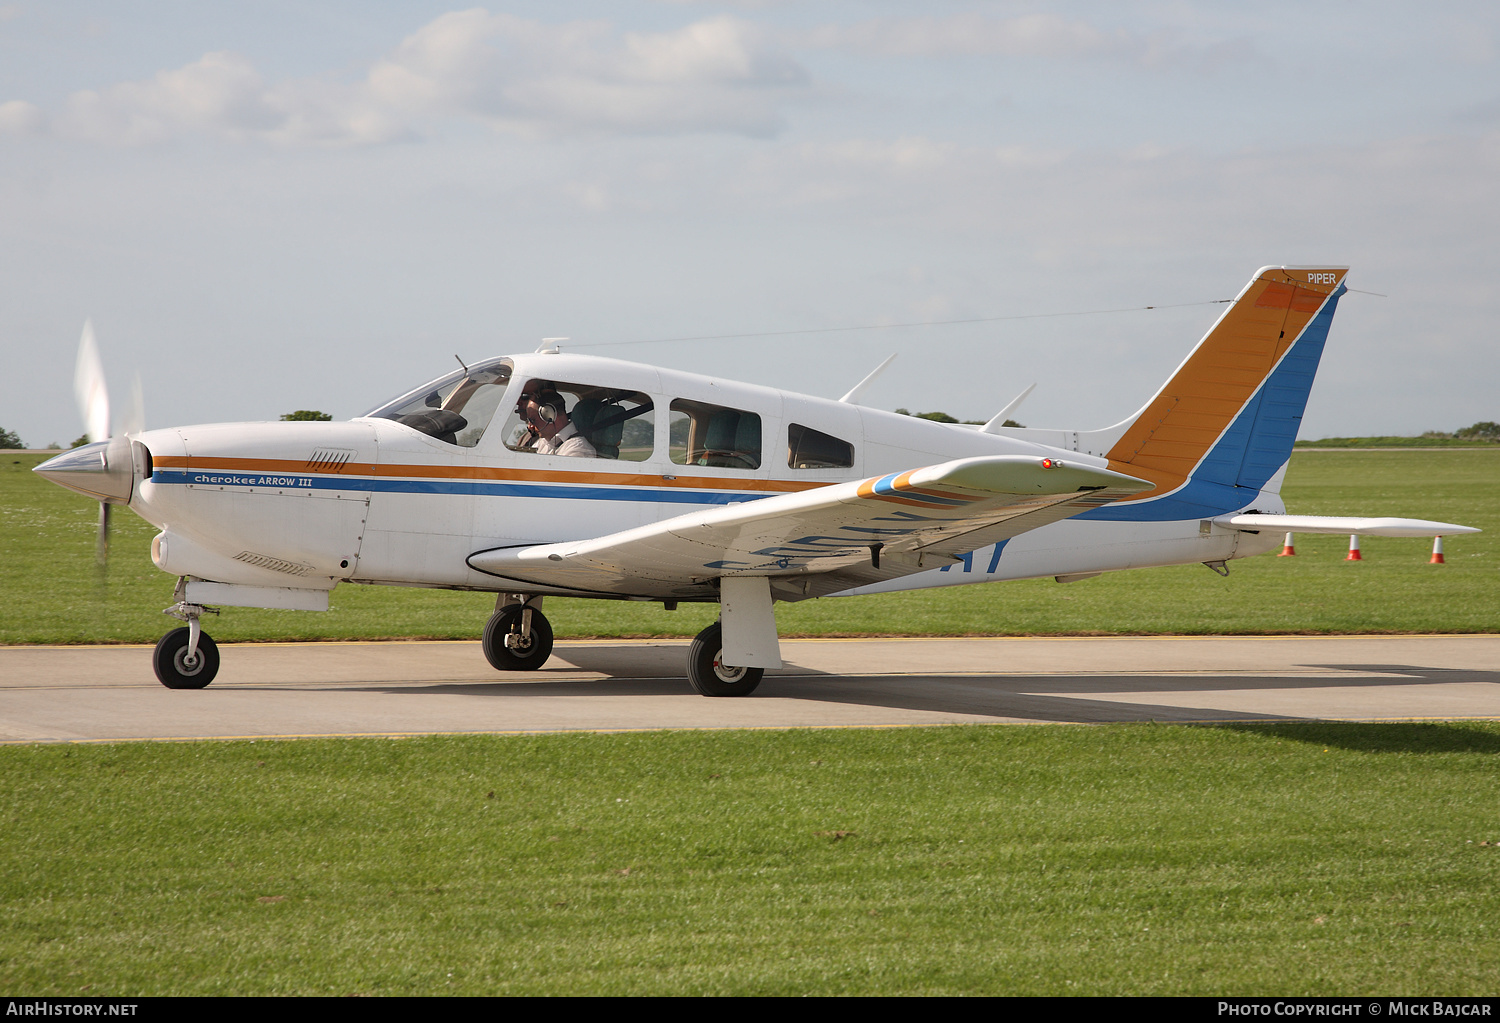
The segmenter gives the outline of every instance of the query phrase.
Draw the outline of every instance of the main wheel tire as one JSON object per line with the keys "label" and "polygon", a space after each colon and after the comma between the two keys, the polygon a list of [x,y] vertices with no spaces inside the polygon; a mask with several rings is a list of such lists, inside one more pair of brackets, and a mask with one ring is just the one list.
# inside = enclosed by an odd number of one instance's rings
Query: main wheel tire
{"label": "main wheel tire", "polygon": [[200,632],[195,656],[191,662],[186,658],[190,629],[182,626],[166,634],[158,643],[153,654],[153,668],[159,681],[169,689],[201,689],[210,684],[219,669],[220,659],[216,644],[206,632]]}
{"label": "main wheel tire", "polygon": [[725,665],[722,658],[722,628],[718,622],[701,631],[695,638],[690,648],[688,669],[690,683],[699,694],[712,697],[747,696],[756,689],[764,674],[764,668],[733,667]]}
{"label": "main wheel tire", "polygon": [[514,604],[501,609],[490,617],[484,631],[482,645],[486,658],[493,667],[502,671],[526,671],[539,669],[549,658],[553,648],[553,632],[549,622],[539,609],[532,608],[529,633],[513,641],[514,645],[507,648],[505,641],[508,635],[515,634],[519,636],[524,605]]}

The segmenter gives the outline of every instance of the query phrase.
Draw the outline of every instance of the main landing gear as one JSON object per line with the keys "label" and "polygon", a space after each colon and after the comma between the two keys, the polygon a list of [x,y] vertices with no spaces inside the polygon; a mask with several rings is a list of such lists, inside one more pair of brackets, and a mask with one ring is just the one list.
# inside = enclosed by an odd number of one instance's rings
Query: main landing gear
{"label": "main landing gear", "polygon": [[540,669],[553,650],[553,632],[549,622],[540,609],[542,597],[528,599],[524,595],[502,594],[497,603],[497,609],[486,623],[481,646],[489,663],[499,671],[527,671]]}
{"label": "main landing gear", "polygon": [[200,618],[205,613],[218,614],[217,609],[189,603],[181,599],[163,613],[187,622],[187,626],[173,629],[158,642],[153,655],[153,666],[156,676],[163,685],[172,689],[201,689],[210,684],[219,669],[220,659],[216,644],[208,634],[201,631]]}
{"label": "main landing gear", "polygon": [[721,623],[716,622],[703,630],[696,636],[690,648],[688,669],[690,683],[699,694],[711,697],[748,695],[758,686],[764,674],[764,668],[733,667],[723,663]]}
{"label": "main landing gear", "polygon": [[[519,594],[500,594],[497,599],[497,608],[488,621],[483,632],[482,648],[489,663],[499,671],[532,671],[541,669],[553,650],[553,631],[540,606],[543,598]],[[693,689],[703,696],[716,697],[747,696],[756,689],[764,675],[764,668],[731,666],[723,662],[722,623],[716,622],[699,633],[690,647],[688,674]]]}

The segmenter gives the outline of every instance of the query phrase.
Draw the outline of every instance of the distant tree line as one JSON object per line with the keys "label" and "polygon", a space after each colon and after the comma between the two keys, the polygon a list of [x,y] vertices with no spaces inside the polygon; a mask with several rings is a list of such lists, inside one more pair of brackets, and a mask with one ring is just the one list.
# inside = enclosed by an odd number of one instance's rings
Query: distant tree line
{"label": "distant tree line", "polygon": [[[1482,421],[1453,432],[1427,431],[1420,436],[1424,439],[1442,440],[1447,439],[1482,442],[1500,443],[1500,422]],[[983,425],[984,421],[962,421],[944,412],[936,411],[915,414],[904,408],[897,408],[896,413],[943,423],[961,423],[969,425]],[[283,421],[332,421],[332,415],[314,410],[298,410],[279,417]],[[0,427],[0,449],[24,449],[26,446],[18,434]],[[1023,424],[1007,418],[1002,425],[1006,427],[1024,428]],[[87,434],[73,440],[71,447],[77,447],[88,442]]]}
{"label": "distant tree line", "polygon": [[[0,449],[27,449],[27,446],[19,435],[12,431],[0,427]],[[70,446],[75,448],[89,442],[86,434],[73,442]],[[60,450],[59,446],[55,441],[48,444],[45,450]]]}
{"label": "distant tree line", "polygon": [[[331,421],[333,417],[330,414],[315,410],[298,410],[280,416],[281,421]],[[25,449],[26,445],[17,433],[0,427],[0,449]],[[76,448],[89,442],[88,435],[84,434],[72,441],[69,447]],[[59,449],[55,442],[48,445],[48,449]]]}
{"label": "distant tree line", "polygon": [[[980,420],[960,420],[944,412],[937,411],[915,414],[904,408],[898,408],[893,410],[898,414],[944,423],[972,425],[984,425],[986,421]],[[1023,424],[1008,418],[1001,424],[1003,427],[1024,428]]]}
{"label": "distant tree line", "polygon": [[1453,439],[1492,442],[1500,442],[1500,423],[1489,421],[1482,421],[1451,433],[1445,433],[1437,431],[1428,431],[1422,434],[1423,439]]}
{"label": "distant tree line", "polygon": [[[1453,432],[1427,431],[1420,436],[1424,439],[1439,440],[1455,440],[1500,443],[1500,423],[1489,421],[1482,421]],[[945,423],[962,423],[970,425],[983,425],[984,421],[960,420],[944,412],[938,411],[919,413],[913,413],[904,408],[896,408],[895,413]],[[1024,428],[1024,425],[1012,419],[1007,419],[1003,423],[1003,427]]]}

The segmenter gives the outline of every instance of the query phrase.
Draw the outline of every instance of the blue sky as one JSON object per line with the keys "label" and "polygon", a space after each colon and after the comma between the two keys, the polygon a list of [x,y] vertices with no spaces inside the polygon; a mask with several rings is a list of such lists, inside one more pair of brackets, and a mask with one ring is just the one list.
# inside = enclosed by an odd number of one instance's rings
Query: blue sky
{"label": "blue sky", "polygon": [[[1261,264],[1351,264],[1351,293],[1340,307],[1303,436],[1449,429],[1497,417],[1496,273],[1500,202],[1500,13],[1490,4],[927,3],[547,3],[465,8],[433,3],[0,3],[0,355],[0,424],[37,445],[79,434],[71,367],[84,317],[93,317],[118,405],[139,371],[150,425],[271,417],[301,407],[351,416],[465,359],[532,349],[542,336],[569,336],[583,350],[836,396],[892,351],[901,356],[866,401],[984,419],[1033,380],[1041,383],[1018,417],[1030,425],[1096,428],[1132,413],[1218,315],[1205,301],[1231,297]],[[626,344],[655,338],[1183,305],[1141,312],[720,341]]]}

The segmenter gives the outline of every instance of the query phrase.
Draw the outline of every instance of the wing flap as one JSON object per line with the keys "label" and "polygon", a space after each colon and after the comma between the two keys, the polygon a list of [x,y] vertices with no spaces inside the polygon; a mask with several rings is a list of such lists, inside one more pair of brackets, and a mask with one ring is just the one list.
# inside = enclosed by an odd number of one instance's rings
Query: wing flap
{"label": "wing flap", "polygon": [[477,552],[467,560],[474,569],[497,576],[552,587],[646,595],[673,593],[727,575],[790,576],[831,573],[861,565],[876,571],[878,578],[893,578],[933,566],[963,546],[965,536],[1001,527],[1020,532],[1147,489],[1150,483],[1104,468],[1031,456],[991,456],[956,460],[905,472],[700,511],[594,539]]}

